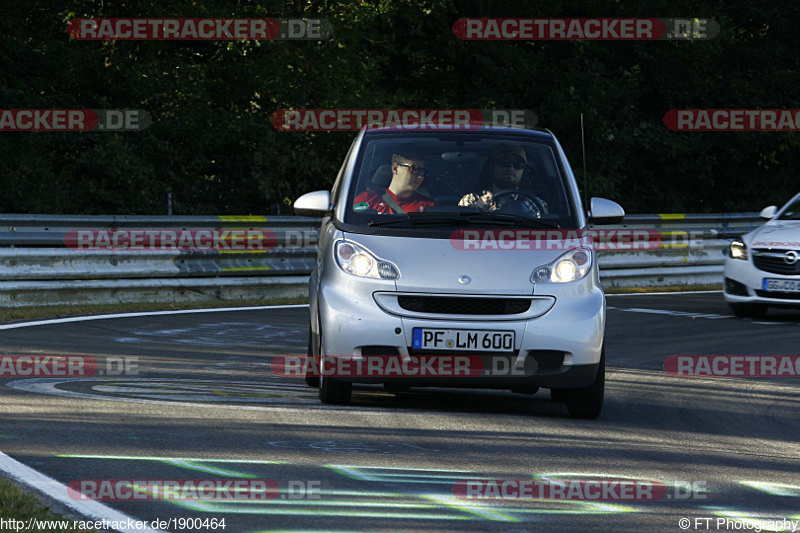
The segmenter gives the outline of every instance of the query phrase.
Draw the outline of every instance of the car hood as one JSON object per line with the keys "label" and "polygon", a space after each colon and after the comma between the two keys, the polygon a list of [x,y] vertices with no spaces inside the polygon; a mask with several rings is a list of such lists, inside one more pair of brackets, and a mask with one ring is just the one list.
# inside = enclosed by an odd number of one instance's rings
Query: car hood
{"label": "car hood", "polygon": [[800,248],[800,221],[790,220],[774,220],[769,222],[760,228],[748,234],[746,242],[750,248]]}
{"label": "car hood", "polygon": [[[564,250],[459,250],[446,238],[393,237],[347,233],[344,238],[363,245],[380,258],[391,261],[399,268],[400,276],[396,283],[398,291],[464,294],[485,294],[533,295],[534,284],[529,280],[535,268],[552,262],[565,252]],[[463,283],[458,280],[467,281],[463,276],[469,277],[469,282]]]}

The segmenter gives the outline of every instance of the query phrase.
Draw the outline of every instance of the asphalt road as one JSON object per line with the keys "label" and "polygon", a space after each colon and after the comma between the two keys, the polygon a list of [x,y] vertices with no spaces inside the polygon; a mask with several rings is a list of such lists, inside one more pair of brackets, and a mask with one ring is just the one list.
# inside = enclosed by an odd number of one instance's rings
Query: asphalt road
{"label": "asphalt road", "polygon": [[[44,378],[0,377],[0,451],[64,484],[79,480],[274,479],[283,494],[270,501],[111,501],[107,505],[142,520],[185,517],[225,519],[225,532],[290,531],[678,531],[745,530],[717,519],[771,520],[800,519],[800,381],[796,378],[693,378],[670,376],[662,367],[670,355],[800,355],[800,312],[772,311],[764,320],[737,319],[730,314],[719,293],[669,295],[609,296],[606,339],[608,374],[604,413],[595,421],[570,420],[563,405],[550,401],[546,390],[532,397],[499,391],[419,391],[397,396],[375,387],[359,387],[349,407],[323,406],[302,380],[275,376],[268,363],[274,355],[305,354],[308,309],[302,308],[149,316],[44,325],[0,331],[3,355],[56,354],[94,356],[102,368],[123,358],[137,363],[138,375]],[[533,499],[463,500],[454,495],[454,484],[467,479],[529,479],[536,476],[549,479],[639,479],[665,482],[665,495],[657,501],[545,501]],[[297,497],[305,486],[313,498],[286,497],[290,484]],[[679,527],[681,517],[690,519],[689,529]]]}

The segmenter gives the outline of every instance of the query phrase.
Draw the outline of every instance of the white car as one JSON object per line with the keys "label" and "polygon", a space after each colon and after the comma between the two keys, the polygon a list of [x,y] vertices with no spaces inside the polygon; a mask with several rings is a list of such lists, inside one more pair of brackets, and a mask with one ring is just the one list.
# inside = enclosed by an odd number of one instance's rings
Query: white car
{"label": "white car", "polygon": [[800,307],[800,193],[779,210],[776,206],[765,207],[760,213],[761,217],[769,220],[765,225],[731,242],[725,263],[724,296],[736,316],[749,317],[763,316],[769,307]]}

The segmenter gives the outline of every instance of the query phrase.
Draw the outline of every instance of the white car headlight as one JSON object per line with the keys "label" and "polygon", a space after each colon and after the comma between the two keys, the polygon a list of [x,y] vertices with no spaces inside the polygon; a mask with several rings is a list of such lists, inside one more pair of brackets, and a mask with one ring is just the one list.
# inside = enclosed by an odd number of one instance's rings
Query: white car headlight
{"label": "white car headlight", "polygon": [[729,256],[734,259],[738,259],[747,260],[748,258],[747,245],[741,240],[733,240],[729,246]]}
{"label": "white car headlight", "polygon": [[573,281],[580,279],[586,276],[590,270],[592,265],[592,249],[581,247],[569,251],[561,256],[552,263],[547,265],[543,265],[536,268],[531,277],[531,281],[535,283],[561,283]]}
{"label": "white car headlight", "polygon": [[399,278],[399,271],[393,263],[378,258],[363,247],[355,243],[343,241],[339,241],[336,245],[335,250],[335,254],[338,265],[346,272],[355,276],[382,279],[395,279]]}

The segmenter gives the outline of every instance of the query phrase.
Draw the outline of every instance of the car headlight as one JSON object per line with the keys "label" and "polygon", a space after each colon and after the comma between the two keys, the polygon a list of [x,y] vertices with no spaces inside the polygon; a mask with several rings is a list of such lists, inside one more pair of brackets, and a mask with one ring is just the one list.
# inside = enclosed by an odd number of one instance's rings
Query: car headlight
{"label": "car headlight", "polygon": [[747,260],[748,258],[747,246],[743,241],[739,240],[733,240],[729,246],[729,256],[733,259],[738,259]]}
{"label": "car headlight", "polygon": [[581,247],[572,250],[562,255],[551,264],[539,266],[534,271],[530,281],[537,283],[561,283],[573,281],[580,279],[586,276],[590,270],[592,265],[592,251],[588,248]]}
{"label": "car headlight", "polygon": [[360,245],[351,242],[341,241],[336,244],[335,250],[335,254],[338,265],[346,272],[355,276],[382,279],[395,279],[399,278],[399,272],[397,268],[393,263],[380,259]]}

